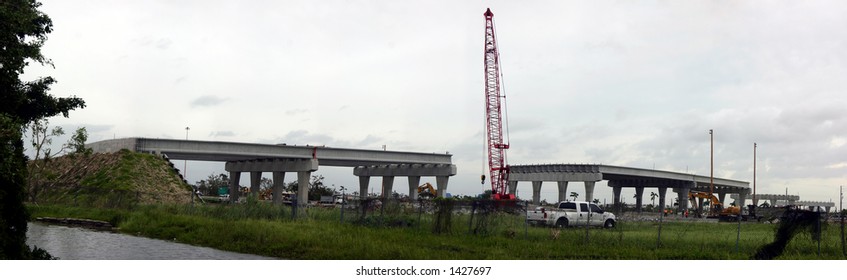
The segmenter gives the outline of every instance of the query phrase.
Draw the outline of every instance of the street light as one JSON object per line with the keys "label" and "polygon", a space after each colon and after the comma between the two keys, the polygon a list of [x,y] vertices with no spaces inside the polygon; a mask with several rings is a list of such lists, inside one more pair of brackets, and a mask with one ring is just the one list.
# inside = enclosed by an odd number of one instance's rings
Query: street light
{"label": "street light", "polygon": [[[713,134],[713,130],[711,129],[709,130],[710,138],[710,188],[709,197],[713,196],[714,188],[713,180],[714,174],[713,173],[714,163],[714,159],[713,154],[714,156]],[[713,204],[709,202],[709,212],[712,213]]]}
{"label": "street light", "polygon": [[[183,175],[185,181],[188,185],[187,168],[187,160],[184,160],[184,164]],[[191,195],[191,202],[193,207],[194,201],[194,197],[196,194],[196,188],[195,190],[192,186]],[[190,128],[189,127],[185,127],[186,133],[186,140],[188,140],[188,133]]]}
{"label": "street light", "polygon": [[757,143],[754,142],[754,171],[753,169],[754,176],[753,181],[754,185],[753,194],[753,205],[758,205],[757,201],[756,190],[756,164],[757,156],[756,158]]}
{"label": "street light", "polygon": [[[187,160],[184,160],[184,168],[183,170],[184,174],[184,178],[186,181],[186,183],[188,179],[187,176]],[[188,140],[188,133],[190,129],[189,127],[185,127],[186,133],[186,138],[184,139]]]}

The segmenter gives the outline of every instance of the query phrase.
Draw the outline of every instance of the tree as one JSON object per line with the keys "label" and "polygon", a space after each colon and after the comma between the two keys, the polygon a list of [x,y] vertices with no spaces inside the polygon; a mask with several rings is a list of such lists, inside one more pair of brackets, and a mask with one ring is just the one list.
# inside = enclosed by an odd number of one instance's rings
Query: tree
{"label": "tree", "polygon": [[59,126],[49,129],[49,120],[43,118],[33,121],[27,126],[30,133],[30,143],[34,151],[34,158],[28,166],[27,187],[27,192],[30,203],[36,203],[38,196],[44,188],[46,184],[42,178],[52,176],[52,174],[46,174],[48,170],[47,166],[51,159],[61,154],[65,148],[64,144],[60,150],[53,152],[51,146],[54,138],[64,135],[64,130]]}
{"label": "tree", "polygon": [[87,131],[85,127],[81,127],[77,129],[63,148],[69,149],[72,155],[82,155],[87,156],[93,154],[93,149],[85,147],[85,142],[87,142],[88,136]]}
{"label": "tree", "polygon": [[37,250],[30,249],[25,243],[29,215],[23,204],[27,174],[26,165],[27,159],[24,153],[23,136],[24,127],[31,122],[60,114],[68,118],[69,111],[86,106],[84,101],[78,97],[56,98],[48,93],[50,86],[56,82],[52,77],[45,77],[29,82],[20,81],[20,76],[30,61],[53,66],[52,62],[41,54],[41,48],[52,29],[52,20],[38,9],[42,4],[34,0],[5,0],[0,3],[0,74],[0,140],[0,258],[21,259],[32,257]]}
{"label": "tree", "polygon": [[[320,196],[330,196],[335,194],[334,190],[326,186],[323,182],[325,178],[321,175],[315,175],[310,178],[308,193],[307,196],[309,200],[320,200]],[[287,191],[297,193],[299,185],[297,181],[291,181],[284,186],[284,190]]]}
{"label": "tree", "polygon": [[331,196],[335,194],[335,191],[324,185],[323,181],[325,178],[321,175],[315,175],[311,177],[308,196],[309,200],[320,200],[321,196]]}
{"label": "tree", "polygon": [[207,179],[196,182],[196,186],[197,190],[201,192],[201,194],[211,196],[219,196],[219,189],[222,187],[229,187],[229,179],[227,175],[222,173],[220,174],[210,174]]}
{"label": "tree", "polygon": [[655,200],[658,196],[659,195],[654,192],[651,192],[650,197],[651,195],[651,205],[654,205],[655,207]]}
{"label": "tree", "polygon": [[55,127],[47,133],[49,126],[49,120],[43,118],[31,122],[28,127],[31,135],[31,145],[33,148],[35,153],[35,157],[33,160],[37,161],[43,159],[46,161],[62,153],[66,147],[64,144],[59,151],[53,152],[51,148],[53,138],[61,136],[65,133],[62,127],[59,126]]}
{"label": "tree", "polygon": [[260,190],[268,189],[271,189],[273,186],[273,180],[265,177],[262,177],[260,180],[260,186],[259,184]]}
{"label": "tree", "polygon": [[576,201],[577,197],[578,199],[579,194],[575,192],[571,192],[570,197],[573,197],[573,200]]}
{"label": "tree", "polygon": [[487,199],[492,197],[493,195],[493,191],[490,189],[486,189],[488,190],[482,191],[484,192],[479,195],[479,198]]}

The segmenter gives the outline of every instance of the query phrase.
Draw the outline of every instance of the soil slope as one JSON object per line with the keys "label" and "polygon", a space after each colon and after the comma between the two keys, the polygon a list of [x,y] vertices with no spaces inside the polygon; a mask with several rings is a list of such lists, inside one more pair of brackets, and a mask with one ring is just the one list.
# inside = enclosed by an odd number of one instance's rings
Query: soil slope
{"label": "soil slope", "polygon": [[53,203],[105,207],[125,207],[137,204],[176,203],[186,203],[190,201],[190,187],[184,182],[171,162],[160,157],[123,150],[119,152],[107,154],[77,155],[68,155],[45,161],[30,161],[29,200],[34,203]]}

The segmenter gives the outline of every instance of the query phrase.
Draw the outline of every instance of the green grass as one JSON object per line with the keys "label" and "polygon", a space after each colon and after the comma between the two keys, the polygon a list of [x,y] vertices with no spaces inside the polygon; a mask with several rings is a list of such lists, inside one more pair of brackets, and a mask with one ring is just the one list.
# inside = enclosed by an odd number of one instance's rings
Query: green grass
{"label": "green grass", "polygon": [[[34,217],[44,216],[90,218],[117,222],[121,232],[232,251],[289,259],[430,259],[439,260],[462,259],[627,259],[634,260],[671,259],[749,259],[758,248],[772,241],[776,225],[744,223],[737,253],[736,248],[737,223],[723,223],[665,222],[662,226],[662,241],[657,248],[658,223],[621,221],[616,229],[589,229],[587,241],[585,227],[560,230],[558,238],[554,239],[550,228],[525,227],[522,216],[499,214],[484,219],[474,218],[488,224],[477,234],[469,233],[469,215],[454,214],[451,231],[435,235],[432,230],[433,214],[422,214],[418,223],[418,212],[413,209],[391,209],[381,216],[379,212],[370,212],[364,220],[354,211],[346,212],[343,224],[338,209],[311,208],[294,220],[289,207],[252,202],[243,205],[139,206],[133,210],[80,208],[64,206],[29,206]],[[779,259],[845,259],[841,254],[840,232],[837,226],[824,227],[821,244],[821,256],[817,255],[817,244],[808,233],[797,234]]]}

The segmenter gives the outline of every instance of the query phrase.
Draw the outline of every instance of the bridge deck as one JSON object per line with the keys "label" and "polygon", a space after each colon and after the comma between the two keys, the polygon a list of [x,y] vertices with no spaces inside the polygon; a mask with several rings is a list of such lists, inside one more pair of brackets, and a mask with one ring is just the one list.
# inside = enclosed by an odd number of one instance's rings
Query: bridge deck
{"label": "bridge deck", "polygon": [[[510,181],[593,181],[608,180],[610,186],[631,187],[690,187],[692,183],[696,184],[693,189],[709,189],[711,178],[706,176],[667,171],[618,166],[585,164],[544,164],[542,165],[511,165]],[[749,182],[715,177],[713,181],[714,186],[731,190],[731,192],[737,192],[743,189],[749,189]]]}
{"label": "bridge deck", "polygon": [[453,155],[445,154],[372,150],[340,148],[333,148],[321,146],[305,146],[228,142],[167,139],[135,138],[125,138],[123,139],[105,140],[86,144],[96,152],[113,152],[124,149],[140,152],[165,154],[169,159],[182,160],[217,161],[225,162],[247,160],[280,158],[293,159],[318,159],[320,165],[350,167],[391,164],[451,164]]}

